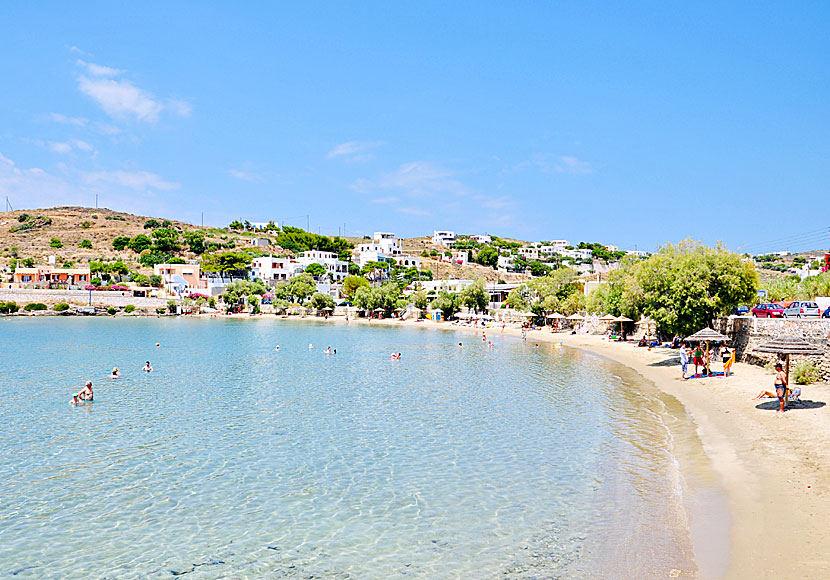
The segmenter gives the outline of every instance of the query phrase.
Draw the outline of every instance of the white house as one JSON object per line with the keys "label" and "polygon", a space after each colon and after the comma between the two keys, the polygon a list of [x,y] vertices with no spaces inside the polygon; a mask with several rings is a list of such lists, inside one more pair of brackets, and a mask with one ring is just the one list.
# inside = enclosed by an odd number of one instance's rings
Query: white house
{"label": "white house", "polygon": [[262,256],[254,259],[252,263],[252,270],[251,274],[253,278],[258,278],[269,284],[288,280],[298,273],[303,272],[303,267],[289,258],[285,257]]}
{"label": "white house", "polygon": [[296,260],[303,270],[313,263],[321,264],[325,268],[331,279],[335,282],[342,282],[348,275],[348,261],[339,260],[337,254],[330,252],[326,252],[314,250],[303,252]]}
{"label": "white house", "polygon": [[255,237],[250,239],[251,245],[255,247],[267,247],[271,245],[271,241],[267,238],[259,238]]}
{"label": "white house", "polygon": [[393,258],[398,265],[408,267],[420,267],[420,258],[406,254],[403,252],[400,240],[394,237],[394,233],[388,232],[374,232],[373,241],[369,243],[359,244],[356,249],[358,265],[362,267],[371,262],[384,262]]}
{"label": "white house", "polygon": [[540,255],[540,249],[537,247],[522,247],[517,250],[518,254],[524,257],[528,260],[538,260]]}
{"label": "white house", "polygon": [[497,268],[498,271],[504,273],[513,268],[515,257],[514,255],[504,256],[501,255],[498,257]]}
{"label": "white house", "polygon": [[490,244],[492,241],[491,235],[474,235],[469,237],[469,239],[478,243],[483,244]]}
{"label": "white house", "polygon": [[455,232],[451,231],[442,231],[434,230],[432,241],[433,244],[438,244],[448,246],[450,246],[455,243],[456,239]]}

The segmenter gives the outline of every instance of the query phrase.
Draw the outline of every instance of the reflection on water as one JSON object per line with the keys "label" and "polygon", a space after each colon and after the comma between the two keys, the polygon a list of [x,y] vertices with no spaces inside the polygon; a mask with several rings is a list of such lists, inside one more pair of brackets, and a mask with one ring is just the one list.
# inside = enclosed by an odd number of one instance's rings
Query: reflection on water
{"label": "reflection on water", "polygon": [[[672,569],[694,572],[680,499],[685,484],[672,453],[679,432],[684,448],[697,449],[681,408],[638,383],[637,376],[601,358],[565,349],[537,348],[493,334],[496,349],[487,349],[474,335],[266,320],[18,319],[0,326],[4,407],[0,408],[0,446],[5,468],[0,475],[0,576],[80,578],[150,578],[186,574],[191,578],[321,577],[326,578],[530,578],[665,577]],[[66,402],[87,378],[94,381],[96,402],[72,409]],[[116,364],[125,377],[117,382],[104,378]],[[148,358],[157,371],[139,372]],[[389,360],[390,351],[403,352],[402,360]],[[329,344],[338,354],[322,354]]]}

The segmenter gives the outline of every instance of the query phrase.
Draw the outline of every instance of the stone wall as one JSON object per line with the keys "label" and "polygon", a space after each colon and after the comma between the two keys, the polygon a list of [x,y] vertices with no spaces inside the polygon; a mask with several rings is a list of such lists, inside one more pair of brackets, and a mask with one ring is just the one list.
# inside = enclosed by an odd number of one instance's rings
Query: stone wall
{"label": "stone wall", "polygon": [[797,337],[825,348],[825,354],[817,356],[801,356],[791,357],[791,367],[800,360],[806,359],[812,361],[821,371],[823,381],[830,381],[830,319],[812,319],[735,317],[717,320],[714,329],[730,337],[730,345],[736,350],[736,360],[763,366],[779,359],[778,355],[771,353],[762,353],[752,350],[777,336],[788,336]]}
{"label": "stone wall", "polygon": [[[5,302],[12,301],[16,302],[21,308],[27,304],[35,302],[43,303],[49,306],[62,302],[77,305],[85,305],[89,304],[90,292],[82,290],[17,289],[0,289],[0,300]],[[122,308],[130,303],[137,308],[155,309],[157,307],[166,307],[168,300],[156,298],[145,298],[133,297],[130,292],[108,291],[92,291],[92,306]]]}

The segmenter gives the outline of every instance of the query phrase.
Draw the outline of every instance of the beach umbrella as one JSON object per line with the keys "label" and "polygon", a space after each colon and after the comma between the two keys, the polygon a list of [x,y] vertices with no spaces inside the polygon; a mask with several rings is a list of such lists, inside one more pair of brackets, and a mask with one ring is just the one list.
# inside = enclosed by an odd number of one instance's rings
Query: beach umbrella
{"label": "beach umbrella", "polygon": [[785,355],[785,371],[787,379],[787,384],[789,384],[789,358],[791,354],[802,355],[821,355],[824,351],[823,347],[817,345],[796,337],[784,336],[777,336],[770,341],[759,346],[753,349],[754,351],[781,354]]}
{"label": "beach umbrella", "polygon": [[583,316],[577,313],[575,313],[567,317],[567,320],[577,321],[581,320],[585,320]]}
{"label": "beach umbrella", "polygon": [[626,322],[633,322],[633,320],[627,317],[621,315],[621,316],[615,318],[612,322],[616,322],[620,323],[620,334],[622,334],[623,330],[623,324]]}
{"label": "beach umbrella", "polygon": [[564,315],[554,312],[554,313],[546,315],[546,318],[553,319],[564,319],[565,317]]}
{"label": "beach umbrella", "polygon": [[617,318],[609,313],[599,318],[600,321],[613,322]]}
{"label": "beach umbrella", "polygon": [[[685,341],[690,342],[704,342],[706,345],[705,353],[709,353],[709,342],[726,342],[730,340],[728,336],[719,333],[707,327],[686,338]],[[706,367],[707,375],[710,373],[708,354]]]}

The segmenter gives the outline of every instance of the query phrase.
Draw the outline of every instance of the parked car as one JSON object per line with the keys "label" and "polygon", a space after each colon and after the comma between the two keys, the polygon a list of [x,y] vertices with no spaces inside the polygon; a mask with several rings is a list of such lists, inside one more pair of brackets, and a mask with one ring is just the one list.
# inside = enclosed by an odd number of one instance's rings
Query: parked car
{"label": "parked car", "polygon": [[752,309],[752,316],[760,318],[778,318],[783,317],[785,309],[783,305],[772,303],[762,303]]}
{"label": "parked car", "polygon": [[817,303],[813,301],[793,301],[784,311],[784,316],[787,317],[801,318],[806,317],[819,317],[821,314]]}
{"label": "parked car", "polygon": [[823,318],[830,318],[830,307],[829,307],[823,312],[822,317]]}
{"label": "parked car", "polygon": [[747,315],[750,311],[749,307],[748,306],[740,305],[742,306],[738,306],[735,310],[735,314],[739,316]]}

